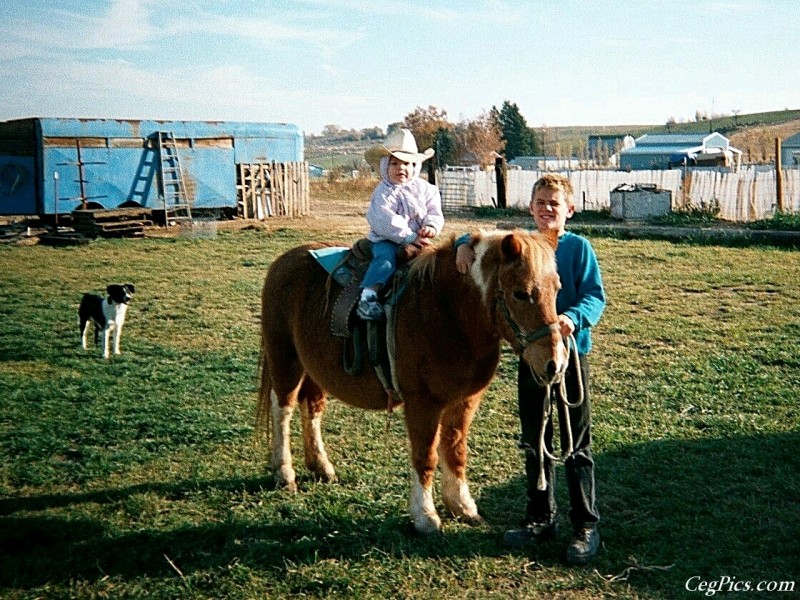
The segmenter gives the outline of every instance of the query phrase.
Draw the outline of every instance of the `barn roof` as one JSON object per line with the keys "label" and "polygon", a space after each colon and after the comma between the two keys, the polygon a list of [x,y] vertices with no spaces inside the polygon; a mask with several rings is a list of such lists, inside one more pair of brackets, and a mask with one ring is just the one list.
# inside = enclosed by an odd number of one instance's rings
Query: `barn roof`
{"label": "barn roof", "polygon": [[665,144],[658,145],[654,144],[640,145],[637,142],[637,145],[622,151],[625,155],[639,155],[662,154],[668,155],[676,152],[676,150],[680,150],[680,152],[691,153],[701,152],[704,146],[685,146],[681,144]]}
{"label": "barn roof", "polygon": [[75,118],[38,118],[43,136],[56,137],[131,137],[136,138],[147,137],[159,131],[172,131],[177,138],[254,137],[280,137],[302,135],[298,127],[294,125],[278,123],[233,122],[223,121],[186,121],[150,120]]}
{"label": "barn roof", "polygon": [[716,134],[700,133],[679,133],[677,134],[644,134],[635,140],[637,147],[642,145],[653,146],[687,146],[702,145],[705,139]]}
{"label": "barn roof", "polygon": [[782,142],[782,146],[787,147],[800,147],[800,132],[799,132],[787,138]]}

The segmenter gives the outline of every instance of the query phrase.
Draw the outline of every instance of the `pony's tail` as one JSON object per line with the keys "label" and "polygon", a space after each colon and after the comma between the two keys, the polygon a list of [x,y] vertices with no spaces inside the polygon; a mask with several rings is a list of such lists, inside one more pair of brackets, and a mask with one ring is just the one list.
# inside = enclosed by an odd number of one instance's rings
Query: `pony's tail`
{"label": "pony's tail", "polygon": [[266,341],[264,333],[265,313],[266,309],[265,306],[262,310],[261,328],[262,327],[259,357],[260,384],[254,426],[255,441],[257,445],[262,441],[269,442],[271,427],[271,381],[266,353]]}

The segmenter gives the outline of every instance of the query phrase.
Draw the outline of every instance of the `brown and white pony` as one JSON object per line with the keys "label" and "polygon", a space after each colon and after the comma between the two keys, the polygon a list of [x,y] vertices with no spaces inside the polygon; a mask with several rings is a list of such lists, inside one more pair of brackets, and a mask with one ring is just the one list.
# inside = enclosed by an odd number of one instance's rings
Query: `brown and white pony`
{"label": "brown and white pony", "polygon": [[[444,506],[455,516],[470,523],[482,521],[466,479],[468,431],[475,412],[499,362],[501,341],[506,340],[522,355],[543,385],[557,381],[567,366],[567,351],[556,325],[556,295],[560,286],[552,245],[540,234],[495,231],[475,233],[469,241],[475,252],[475,261],[467,275],[458,274],[452,241],[424,251],[412,262],[409,283],[396,309],[396,389],[400,391],[409,439],[412,471],[410,513],[415,529],[423,535],[441,530],[441,521],[434,505],[431,487],[440,455]],[[326,244],[309,244],[289,250],[275,260],[268,271],[262,291],[261,379],[257,423],[266,429],[271,419],[271,465],[277,485],[297,490],[290,445],[290,418],[297,403],[301,408],[305,464],[320,481],[335,480],[335,472],[325,450],[321,434],[321,420],[328,394],[358,408],[386,410],[388,395],[372,368],[367,365],[359,375],[348,375],[343,368],[343,342],[330,333],[332,299],[327,274],[308,251]]]}

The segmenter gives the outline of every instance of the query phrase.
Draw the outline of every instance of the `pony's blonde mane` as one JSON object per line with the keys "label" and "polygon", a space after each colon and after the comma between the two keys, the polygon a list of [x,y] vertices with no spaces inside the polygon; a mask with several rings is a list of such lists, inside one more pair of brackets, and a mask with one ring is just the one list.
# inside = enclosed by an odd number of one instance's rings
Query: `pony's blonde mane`
{"label": "pony's blonde mane", "polygon": [[531,246],[534,250],[533,255],[534,265],[537,272],[543,274],[547,274],[557,272],[556,264],[554,258],[554,249],[543,233],[534,233],[528,237],[531,241]]}
{"label": "pony's blonde mane", "polygon": [[438,246],[430,246],[423,248],[420,252],[410,263],[408,272],[409,278],[416,279],[421,281],[426,280],[432,281],[435,273],[437,260],[438,250],[446,244],[452,245],[455,237],[451,235],[451,238]]}
{"label": "pony's blonde mane", "polygon": [[[482,240],[493,246],[510,233],[515,233],[521,236],[525,241],[523,245],[531,250],[528,252],[522,251],[530,257],[535,272],[543,275],[556,272],[556,267],[553,248],[544,235],[519,229],[513,230],[481,230],[479,234]],[[427,246],[410,262],[408,274],[411,279],[432,281],[436,272],[437,262],[440,258],[444,260],[452,260],[455,266],[455,253],[447,253],[447,257],[440,257],[443,251],[453,247],[456,236],[452,235],[437,246]]]}

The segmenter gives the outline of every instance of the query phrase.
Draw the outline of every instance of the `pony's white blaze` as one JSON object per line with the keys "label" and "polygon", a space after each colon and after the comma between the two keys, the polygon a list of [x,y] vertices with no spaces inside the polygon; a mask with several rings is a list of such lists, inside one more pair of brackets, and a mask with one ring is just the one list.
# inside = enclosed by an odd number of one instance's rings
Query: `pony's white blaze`
{"label": "pony's white blaze", "polygon": [[416,471],[412,469],[411,478],[411,485],[410,514],[416,531],[423,534],[430,534],[438,532],[441,528],[441,520],[436,510],[433,500],[432,489],[423,487]]}
{"label": "pony's white blaze", "polygon": [[470,275],[479,289],[485,302],[489,302],[490,286],[491,282],[485,279],[483,266],[482,264],[490,245],[489,241],[493,238],[499,237],[504,234],[491,233],[482,231],[481,238],[472,249],[475,253],[475,259],[470,268]]}
{"label": "pony's white blaze", "polygon": [[272,469],[278,482],[290,489],[296,489],[296,475],[292,465],[292,457],[290,443],[290,429],[293,406],[280,407],[277,395],[273,390],[270,394],[273,419],[272,425],[273,429],[272,434]]}
{"label": "pony's white blaze", "polygon": [[445,505],[454,516],[473,519],[479,517],[478,509],[476,504],[470,493],[467,481],[464,479],[459,479],[449,467],[446,461],[442,461],[442,494]]}

